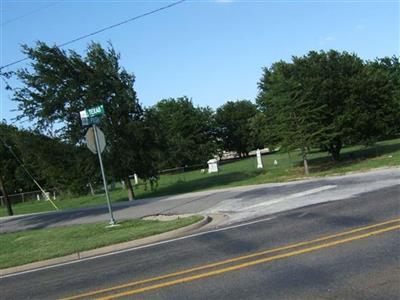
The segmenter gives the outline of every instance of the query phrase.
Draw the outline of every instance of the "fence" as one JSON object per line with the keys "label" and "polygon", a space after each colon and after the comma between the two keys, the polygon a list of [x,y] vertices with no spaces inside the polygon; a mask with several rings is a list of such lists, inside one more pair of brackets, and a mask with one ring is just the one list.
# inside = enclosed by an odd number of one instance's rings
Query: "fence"
{"label": "fence", "polygon": [[[33,191],[14,194],[12,194],[8,195],[9,198],[12,204],[21,203],[32,201],[47,201],[47,199],[40,190],[36,190],[38,191]],[[57,193],[55,189],[51,189],[46,191],[49,197],[53,200],[55,200],[57,196]],[[3,208],[4,206],[4,196],[0,196],[0,204]]]}
{"label": "fence", "polygon": [[172,168],[159,171],[159,174],[177,174],[189,171],[200,169],[207,168],[207,163],[203,164],[200,164],[188,166]]}

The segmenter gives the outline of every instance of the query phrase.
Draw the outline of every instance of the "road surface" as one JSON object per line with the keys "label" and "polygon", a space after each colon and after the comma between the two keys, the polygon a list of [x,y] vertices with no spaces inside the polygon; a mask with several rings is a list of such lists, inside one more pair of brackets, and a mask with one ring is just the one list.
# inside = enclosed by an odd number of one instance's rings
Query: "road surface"
{"label": "road surface", "polygon": [[182,238],[87,260],[0,278],[0,294],[3,299],[238,299],[400,299],[400,242],[399,235],[400,223],[399,190],[397,185],[390,185],[341,200],[322,203],[273,214],[268,216],[201,232]]}
{"label": "road surface", "polygon": [[[391,168],[364,173],[341,176],[326,177],[285,183],[270,184],[205,191],[175,196],[171,196],[154,199],[147,199],[126,203],[113,204],[114,214],[117,220],[141,217],[156,214],[184,214],[189,213],[210,214],[221,213],[227,216],[226,224],[232,223],[300,207],[326,202],[347,199],[388,187],[397,188],[400,194],[400,168]],[[107,206],[92,208],[19,216],[0,218],[0,232],[8,232],[20,230],[96,222],[109,220]]]}

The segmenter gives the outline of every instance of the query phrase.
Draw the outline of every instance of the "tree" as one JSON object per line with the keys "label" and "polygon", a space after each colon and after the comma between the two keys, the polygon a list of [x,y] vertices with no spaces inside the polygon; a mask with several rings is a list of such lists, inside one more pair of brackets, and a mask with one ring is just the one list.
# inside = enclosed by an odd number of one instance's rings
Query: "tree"
{"label": "tree", "polygon": [[252,146],[252,142],[250,134],[250,120],[257,114],[257,106],[248,100],[239,100],[237,101],[229,101],[217,109],[215,119],[216,117],[216,122],[219,129],[219,137],[222,141],[223,149],[230,151],[236,151],[240,157],[247,156]]}
{"label": "tree", "polygon": [[[106,135],[107,144],[105,154],[105,160],[115,179],[124,179],[127,184],[129,200],[133,200],[134,194],[129,179],[129,175],[135,172],[142,177],[148,176],[152,158],[147,155],[143,143],[143,138],[137,138],[137,134],[143,128],[143,110],[140,105],[133,87],[135,78],[133,74],[129,73],[119,65],[120,57],[111,45],[106,49],[102,48],[100,44],[95,43],[89,44],[85,58],[73,51],[65,51],[55,46],[51,47],[39,41],[34,49],[23,45],[23,52],[32,60],[31,69],[19,69],[16,74],[24,85],[14,91],[14,100],[18,102],[18,108],[21,113],[18,119],[28,117],[30,121],[35,122],[35,128],[43,132],[52,131],[56,135],[75,144],[82,143],[86,128],[82,127],[80,123],[79,111],[102,104],[105,109],[106,114],[99,125]],[[51,130],[56,126],[58,130]]]}
{"label": "tree", "polygon": [[[395,135],[400,132],[400,68],[399,59],[395,57],[390,58],[386,57],[384,58],[366,62],[363,70],[355,80],[352,89],[353,95],[350,99],[348,104],[352,111],[348,121],[348,126],[354,129],[353,141],[360,142],[366,145],[374,144],[377,140]],[[352,119],[352,115],[358,117]]]}
{"label": "tree", "polygon": [[2,123],[0,125],[0,155],[0,162],[4,169],[3,178],[3,182],[6,189],[14,193],[18,193],[24,191],[36,190],[37,187],[31,178],[26,173],[24,167],[33,175],[36,181],[46,189],[55,188],[59,192],[63,192],[77,194],[81,194],[87,191],[87,186],[88,180],[98,177],[98,170],[94,156],[81,146],[77,146],[65,143],[59,139],[46,136],[39,133],[24,129],[19,129],[13,126]]}
{"label": "tree", "polygon": [[[313,137],[311,142],[315,145],[319,145],[330,153],[333,159],[337,161],[344,143],[354,143],[357,132],[352,124],[357,121],[358,113],[352,105],[357,79],[362,78],[364,65],[362,60],[353,54],[331,50],[327,52],[322,51],[318,52],[312,51],[301,57],[293,57],[290,63],[280,62],[290,68],[292,75],[288,75],[279,68],[265,69],[263,77],[260,82],[259,104],[265,108],[269,105],[273,108],[266,98],[270,95],[279,98],[282,94],[286,98],[293,98],[288,94],[293,93],[293,86],[297,92],[296,98],[302,99],[302,116],[311,112],[314,116],[311,121],[305,121],[308,125],[315,128],[312,132]],[[281,83],[274,86],[270,84],[269,77],[273,78],[273,82]],[[291,110],[293,107],[291,103],[287,103],[286,109]],[[290,85],[290,89],[284,90]],[[282,74],[272,74],[277,72]],[[289,83],[287,78],[291,78]]]}
{"label": "tree", "polygon": [[151,108],[149,114],[154,124],[158,124],[160,143],[163,147],[163,153],[160,168],[176,167],[204,163],[216,152],[215,135],[215,127],[213,115],[213,111],[209,108],[195,107],[190,99],[184,96],[176,99],[172,98],[159,101],[156,105]]}
{"label": "tree", "polygon": [[324,110],[326,106],[318,104],[312,96],[308,88],[307,81],[303,75],[304,69],[292,64],[281,61],[272,65],[270,69],[264,68],[264,76],[259,84],[260,92],[257,99],[257,103],[261,108],[266,117],[271,123],[272,136],[275,136],[275,141],[280,143],[282,147],[288,150],[299,148],[302,156],[305,175],[309,174],[308,157],[308,150],[319,137],[323,133],[324,129],[319,127],[318,122],[320,115]]}
{"label": "tree", "polygon": [[323,134],[319,136],[318,143],[322,148],[327,150],[335,161],[339,159],[340,152],[345,142],[350,141],[355,134],[355,130],[350,124],[358,118],[349,102],[353,96],[353,87],[355,83],[355,79],[362,73],[363,67],[363,61],[355,54],[331,50],[327,52],[322,51],[318,52],[312,51],[305,56],[293,60],[294,64],[300,64],[304,65],[307,71],[303,73],[306,77],[311,95],[317,103],[316,105],[324,105],[326,109],[321,113],[318,126],[322,129],[325,129]]}

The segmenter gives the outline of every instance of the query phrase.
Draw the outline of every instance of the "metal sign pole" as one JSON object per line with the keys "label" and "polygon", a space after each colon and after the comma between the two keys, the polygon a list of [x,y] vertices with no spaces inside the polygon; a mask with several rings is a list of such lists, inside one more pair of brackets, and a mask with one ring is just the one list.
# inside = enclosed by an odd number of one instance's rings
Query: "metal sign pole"
{"label": "metal sign pole", "polygon": [[101,154],[100,146],[97,133],[96,126],[97,125],[93,124],[93,128],[95,140],[96,148],[99,160],[101,170],[103,181],[105,191],[106,195],[107,203],[109,211],[110,217],[110,225],[112,226],[116,224],[116,222],[113,216],[112,208],[110,203],[110,199],[107,186],[107,183],[104,171]]}

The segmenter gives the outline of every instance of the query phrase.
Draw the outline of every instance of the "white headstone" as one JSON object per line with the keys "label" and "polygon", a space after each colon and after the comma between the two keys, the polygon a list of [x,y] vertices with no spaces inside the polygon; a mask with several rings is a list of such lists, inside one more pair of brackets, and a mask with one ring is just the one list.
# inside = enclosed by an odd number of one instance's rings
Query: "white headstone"
{"label": "white headstone", "polygon": [[134,173],[134,184],[137,185],[138,185],[139,181],[138,183],[138,177],[136,173]]}
{"label": "white headstone", "polygon": [[263,165],[261,157],[261,153],[260,149],[257,149],[256,153],[257,157],[257,168],[259,169],[261,168],[262,170],[263,166]]}
{"label": "white headstone", "polygon": [[211,173],[218,172],[218,161],[215,159],[211,159],[207,162],[208,164],[208,173]]}
{"label": "white headstone", "polygon": [[278,165],[278,164],[277,160],[274,160],[274,165]]}

